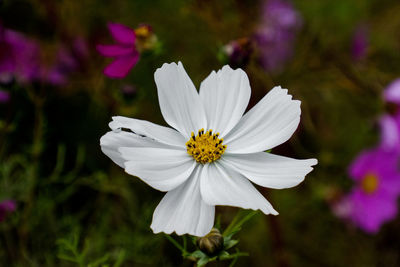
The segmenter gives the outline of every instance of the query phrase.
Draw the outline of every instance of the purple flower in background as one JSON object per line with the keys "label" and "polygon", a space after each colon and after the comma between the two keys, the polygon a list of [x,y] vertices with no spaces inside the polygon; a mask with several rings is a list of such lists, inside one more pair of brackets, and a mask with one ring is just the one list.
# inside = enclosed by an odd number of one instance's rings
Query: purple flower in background
{"label": "purple flower in background", "polygon": [[137,95],[137,90],[136,86],[128,84],[124,84],[121,88],[121,91],[124,97],[128,98],[132,98]]}
{"label": "purple flower in background", "polygon": [[53,85],[63,85],[67,82],[69,73],[77,70],[83,60],[87,58],[88,54],[86,43],[82,38],[77,38],[70,47],[65,44],[60,45],[54,62],[50,64],[46,64],[42,62],[43,54],[38,43],[20,33],[4,28],[0,25],[0,82],[7,83],[16,78],[17,82],[26,83],[39,81],[45,83]]}
{"label": "purple flower in background", "polygon": [[0,222],[4,220],[7,215],[8,214],[14,212],[16,208],[16,204],[14,200],[2,200],[4,201],[0,202]]}
{"label": "purple flower in background", "polygon": [[78,38],[72,43],[71,48],[63,44],[59,47],[54,63],[49,66],[42,66],[41,73],[41,77],[42,81],[46,82],[52,85],[64,85],[67,83],[69,76],[72,72],[77,71],[81,67],[88,56],[88,52],[87,45],[84,39]]}
{"label": "purple flower in background", "polygon": [[388,85],[384,91],[383,96],[385,101],[397,104],[400,104],[400,78],[398,78]]}
{"label": "purple flower in background", "polygon": [[2,90],[0,90],[0,103],[6,103],[10,100],[10,96],[9,92]]}
{"label": "purple flower in background", "polygon": [[115,58],[104,70],[105,75],[111,78],[124,78],[134,66],[135,66],[139,59],[139,53],[136,48],[136,35],[134,30],[124,25],[116,23],[108,23],[108,28],[110,32],[116,43],[111,45],[97,45],[98,52],[104,56]]}
{"label": "purple flower in background", "polygon": [[253,51],[253,46],[250,39],[246,38],[239,38],[241,39],[234,40],[223,46],[222,51],[224,59],[223,61],[227,61],[228,64],[233,68],[244,68],[248,63],[250,59],[251,54]]}
{"label": "purple flower in background", "polygon": [[367,53],[369,37],[367,27],[364,25],[359,25],[355,30],[352,38],[351,49],[351,54],[354,61],[360,61],[366,57]]}
{"label": "purple flower in background", "polygon": [[398,107],[400,104],[400,78],[390,83],[384,90],[383,97],[385,101],[397,105],[397,110],[396,110],[390,114],[386,114],[382,116],[379,122],[380,127],[381,131],[381,140],[380,145],[384,150],[388,151],[392,151],[396,153],[400,154],[400,110]]}
{"label": "purple flower in background", "polygon": [[77,68],[77,63],[75,60],[66,48],[62,46],[59,49],[56,56],[55,62],[49,66],[43,66],[41,70],[41,79],[46,82],[53,85],[63,85],[67,83],[68,79],[68,74]]}
{"label": "purple flower in background", "polygon": [[397,214],[397,198],[400,192],[400,174],[398,164],[399,157],[394,153],[385,151],[378,148],[362,152],[354,161],[349,168],[349,175],[354,180],[355,184],[351,192],[340,201],[336,208],[336,214],[343,218],[347,219],[368,233],[374,233],[378,232],[382,224],[395,218]]}
{"label": "purple flower in background", "polygon": [[34,41],[17,32],[4,28],[0,23],[0,72],[1,82],[9,82],[14,77],[21,82],[29,82],[37,78],[40,59],[40,52],[38,44]]}
{"label": "purple flower in background", "polygon": [[264,3],[262,11],[262,17],[261,22],[255,35],[255,41],[258,47],[260,58],[261,65],[267,70],[272,71],[280,70],[292,55],[293,51],[294,41],[297,33],[302,24],[302,20],[298,12],[294,8],[290,2],[279,0],[269,0]]}
{"label": "purple flower in background", "polygon": [[399,110],[396,114],[392,115],[387,115],[382,116],[379,122],[380,127],[381,131],[381,140],[380,145],[382,149],[387,151],[391,151],[395,153],[400,154],[400,112]]}

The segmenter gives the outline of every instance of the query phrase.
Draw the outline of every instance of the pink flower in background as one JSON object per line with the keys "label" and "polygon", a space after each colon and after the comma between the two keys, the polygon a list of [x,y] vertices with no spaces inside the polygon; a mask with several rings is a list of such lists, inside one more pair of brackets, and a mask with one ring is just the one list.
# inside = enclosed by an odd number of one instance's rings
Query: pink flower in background
{"label": "pink flower in background", "polygon": [[29,82],[37,78],[39,73],[38,73],[40,58],[40,53],[39,46],[35,41],[30,39],[22,34],[5,28],[0,25],[0,72],[1,82],[8,82],[15,77],[20,82]]}
{"label": "pink flower in background", "polygon": [[5,83],[11,82],[14,77],[19,83],[41,82],[53,85],[64,85],[67,83],[69,74],[79,68],[81,61],[85,60],[88,55],[86,43],[83,39],[77,38],[69,48],[66,44],[61,44],[54,61],[50,64],[46,64],[42,59],[44,54],[37,42],[24,36],[23,34],[4,28],[0,26],[0,82]]}
{"label": "pink flower in background", "polygon": [[400,153],[400,111],[393,115],[387,115],[382,116],[379,122],[381,134],[381,140],[380,144],[381,148],[387,151],[391,151],[398,154]]}
{"label": "pink flower in background", "polygon": [[255,41],[258,47],[260,58],[261,65],[267,70],[272,71],[280,70],[293,54],[294,42],[296,35],[302,24],[302,20],[299,13],[294,8],[291,3],[283,0],[269,0],[264,3],[262,11],[262,17],[261,22],[255,35]]}
{"label": "pink flower in background", "polygon": [[399,158],[396,154],[382,150],[378,148],[362,152],[354,161],[349,168],[349,175],[354,180],[355,184],[351,192],[339,202],[334,210],[337,215],[350,221],[368,233],[377,233],[383,223],[387,222],[395,218],[397,214],[397,199],[400,193],[400,173],[398,163]]}
{"label": "pink flower in background", "polygon": [[2,200],[4,201],[0,202],[0,222],[4,220],[7,215],[8,214],[14,212],[16,208],[16,204],[14,200]]}
{"label": "pink flower in background", "polygon": [[367,54],[369,37],[368,30],[366,26],[364,25],[359,25],[355,30],[352,38],[351,49],[351,54],[354,61],[360,61],[365,58]]}
{"label": "pink flower in background", "polygon": [[116,23],[108,23],[108,28],[110,32],[116,43],[111,45],[97,45],[98,52],[104,56],[115,58],[104,70],[105,75],[111,78],[124,78],[134,66],[135,66],[139,59],[139,53],[136,48],[136,36],[134,30],[124,25]]}
{"label": "pink flower in background", "polygon": [[381,117],[379,123],[380,128],[381,132],[381,139],[380,144],[381,148],[387,151],[391,151],[400,154],[400,110],[398,105],[400,104],[400,78],[390,83],[384,90],[383,97],[386,102],[396,104],[397,106],[396,110],[391,114],[386,114]]}
{"label": "pink flower in background", "polygon": [[68,82],[69,76],[72,73],[80,69],[88,57],[88,52],[87,45],[85,40],[81,38],[76,38],[72,43],[70,47],[62,43],[58,49],[56,57],[53,63],[48,66],[43,65],[41,69],[41,80],[52,85],[58,85],[56,86],[64,85]]}
{"label": "pink flower in background", "polygon": [[253,46],[251,40],[248,38],[241,38],[239,39],[230,41],[229,43],[224,46],[223,45],[222,51],[221,51],[224,58],[223,63],[228,63],[231,67],[236,68],[240,68],[238,67],[244,68],[248,63],[250,59],[251,55],[253,51]]}
{"label": "pink flower in background", "polygon": [[385,101],[397,104],[400,104],[400,78],[398,78],[388,85],[385,89],[383,95]]}
{"label": "pink flower in background", "polygon": [[9,92],[2,90],[0,90],[0,103],[6,103],[10,100],[10,96]]}

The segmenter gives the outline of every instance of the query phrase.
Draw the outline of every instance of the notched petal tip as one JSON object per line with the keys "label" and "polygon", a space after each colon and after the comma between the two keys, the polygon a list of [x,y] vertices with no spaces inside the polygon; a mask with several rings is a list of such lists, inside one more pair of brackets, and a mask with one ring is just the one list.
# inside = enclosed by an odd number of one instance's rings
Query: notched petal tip
{"label": "notched petal tip", "polygon": [[158,234],[162,233],[170,235],[171,234],[175,231],[171,230],[166,230],[160,229],[160,228],[155,226],[153,222],[152,222],[150,226],[150,228],[153,232],[154,234]]}
{"label": "notched petal tip", "polygon": [[225,65],[217,72],[224,71],[234,71],[234,69],[232,69],[229,65]]}
{"label": "notched petal tip", "polygon": [[[157,68],[154,75],[158,74],[160,71],[164,71],[168,69],[175,68],[179,67],[177,66],[179,65],[175,62],[170,62],[172,63],[164,63],[161,67]],[[180,61],[179,62],[180,64]]]}
{"label": "notched petal tip", "polygon": [[313,159],[308,159],[309,163],[310,161],[310,166],[314,166],[318,164],[318,160],[315,158],[311,158]]}
{"label": "notched petal tip", "polygon": [[278,91],[285,92],[283,93],[290,97],[290,100],[292,100],[293,104],[299,104],[299,108],[301,104],[301,100],[295,99],[293,99],[293,95],[292,95],[288,93],[288,89],[284,88],[283,88],[279,85],[280,86],[276,86],[272,88],[268,94],[274,91]]}
{"label": "notched petal tip", "polygon": [[243,75],[244,74],[247,78],[247,73],[243,70],[241,68],[237,68],[235,69],[228,65],[224,65],[217,73],[220,73],[220,75],[226,74],[231,75],[235,73],[239,73]]}
{"label": "notched petal tip", "polygon": [[120,123],[116,121],[117,117],[115,116],[111,118],[114,119],[108,124],[109,128],[113,130],[113,131],[118,130],[122,127]]}
{"label": "notched petal tip", "polygon": [[150,227],[154,234],[158,234],[162,233],[170,235],[174,233],[179,236],[185,235],[187,234],[198,237],[202,237],[206,235],[212,229],[210,228],[209,230],[202,232],[203,231],[193,232],[188,232],[176,230],[170,230],[158,229],[152,224],[151,223]]}
{"label": "notched petal tip", "polygon": [[280,214],[271,206],[273,205],[264,207],[257,209],[259,210],[265,214],[266,215],[272,215],[276,216]]}

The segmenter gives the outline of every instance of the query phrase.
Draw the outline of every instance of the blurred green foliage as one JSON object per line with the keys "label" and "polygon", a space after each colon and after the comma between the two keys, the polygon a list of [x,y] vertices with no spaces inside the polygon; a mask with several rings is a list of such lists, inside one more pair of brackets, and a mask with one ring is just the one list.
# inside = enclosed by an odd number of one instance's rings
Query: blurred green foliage
{"label": "blurred green foliage", "polygon": [[[108,129],[107,125],[112,115],[122,115],[164,124],[159,110],[153,73],[162,63],[181,60],[197,86],[212,70],[222,67],[217,57],[220,46],[234,39],[253,35],[259,19],[261,1],[239,0],[214,1],[208,0],[134,1],[56,0],[2,0],[0,4],[0,17],[4,26],[24,33],[49,46],[78,36],[86,38],[90,45],[90,59],[86,70],[73,76],[65,87],[54,87],[44,84],[14,85],[2,88],[11,92],[11,103],[0,105],[0,199],[11,198],[17,200],[17,211],[0,224],[0,266],[191,266],[190,262],[182,260],[179,251],[162,236],[153,234],[149,228],[154,210],[162,195],[137,179],[126,174],[100,152],[99,139]],[[335,195],[348,190],[352,185],[346,174],[347,166],[359,151],[376,143],[377,137],[375,121],[386,110],[381,98],[382,88],[400,74],[400,2],[392,0],[349,0],[307,1],[295,0],[294,4],[303,18],[303,26],[295,45],[295,55],[282,72],[277,74],[267,73],[253,59],[246,68],[252,87],[252,106],[275,85],[286,87],[295,98],[302,100],[302,119],[300,128],[290,141],[271,152],[298,158],[317,157],[320,163],[299,187],[288,190],[262,190],[281,214],[277,217],[257,215],[245,225],[238,235],[240,251],[249,252],[250,256],[238,258],[237,266],[400,266],[400,223],[399,219],[384,226],[378,235],[370,236],[343,223],[332,214],[330,204]],[[144,55],[125,80],[110,80],[102,75],[101,68],[107,63],[94,50],[95,43],[111,41],[105,26],[108,21],[120,22],[135,28],[140,23],[150,23],[163,45],[160,55]],[[354,28],[363,22],[370,28],[370,43],[367,59],[354,63],[350,55],[350,42]],[[233,219],[237,209],[222,207],[217,209],[223,228]],[[136,92],[127,96],[121,89],[127,83],[135,86]]]}

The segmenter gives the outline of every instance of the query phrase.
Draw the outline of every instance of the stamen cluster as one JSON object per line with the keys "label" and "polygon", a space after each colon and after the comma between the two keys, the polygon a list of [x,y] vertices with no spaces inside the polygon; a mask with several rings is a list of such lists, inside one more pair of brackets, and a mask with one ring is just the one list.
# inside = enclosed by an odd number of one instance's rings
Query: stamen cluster
{"label": "stamen cluster", "polygon": [[192,156],[198,162],[203,164],[212,162],[219,159],[226,149],[226,145],[223,145],[223,138],[219,138],[219,133],[213,134],[211,129],[204,133],[204,129],[200,129],[195,137],[194,132],[191,133],[191,137],[187,143],[186,142],[187,150],[188,154]]}
{"label": "stamen cluster", "polygon": [[368,173],[362,180],[361,182],[361,186],[364,192],[368,194],[370,194],[374,193],[377,189],[379,185],[379,181],[376,175],[372,173]]}

